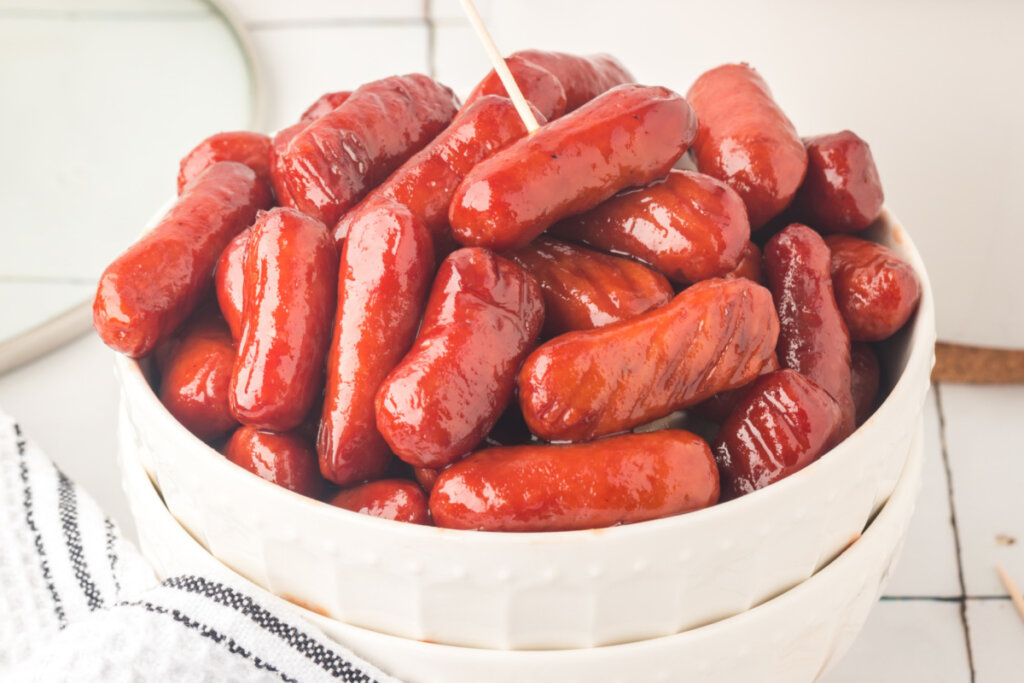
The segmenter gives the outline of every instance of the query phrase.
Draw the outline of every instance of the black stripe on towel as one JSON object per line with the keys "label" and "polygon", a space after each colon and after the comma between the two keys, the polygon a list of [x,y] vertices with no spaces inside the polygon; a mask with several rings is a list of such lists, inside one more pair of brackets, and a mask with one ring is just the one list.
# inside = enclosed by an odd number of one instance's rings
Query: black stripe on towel
{"label": "black stripe on towel", "polygon": [[116,540],[115,533],[115,526],[109,517],[104,520],[106,535],[106,550],[110,568],[112,580],[117,596],[120,596],[121,591],[121,587],[119,582],[117,569],[118,557],[115,547]]}
{"label": "black stripe on towel", "polygon": [[275,666],[254,655],[231,638],[219,632],[213,628],[189,617],[177,609],[169,609],[146,601],[123,602],[118,606],[131,607],[139,607],[149,612],[170,616],[175,621],[190,629],[195,631],[200,635],[222,645],[230,652],[247,660],[256,668],[277,674],[285,683],[298,683],[297,679],[287,675]]}
{"label": "black stripe on towel", "polygon": [[87,600],[88,606],[91,612],[104,606],[104,602],[99,590],[93,581],[84,557],[78,520],[78,513],[76,492],[73,484],[63,473],[58,470],[58,505],[63,534],[74,574]]}
{"label": "black stripe on towel", "polygon": [[28,466],[25,454],[26,442],[22,437],[22,433],[19,425],[16,422],[13,426],[19,458],[19,472],[23,487],[23,505],[25,512],[26,525],[34,537],[34,546],[39,559],[41,574],[54,604],[54,611],[58,621],[59,628],[64,629],[67,625],[67,621],[61,598],[58,593],[52,575],[42,540],[42,536],[36,528],[32,492],[29,481]]}
{"label": "black stripe on towel", "polygon": [[222,584],[195,576],[180,576],[169,578],[163,582],[164,586],[203,596],[244,615],[261,628],[277,636],[295,650],[336,678],[348,683],[375,683],[372,678],[352,663],[300,630],[280,620],[273,614],[256,603],[251,597]]}

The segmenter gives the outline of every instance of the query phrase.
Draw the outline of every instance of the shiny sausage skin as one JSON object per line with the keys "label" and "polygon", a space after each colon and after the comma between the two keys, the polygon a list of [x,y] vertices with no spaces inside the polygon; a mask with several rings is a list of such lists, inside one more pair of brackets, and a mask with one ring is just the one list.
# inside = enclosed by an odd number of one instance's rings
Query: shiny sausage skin
{"label": "shiny sausage skin", "polygon": [[300,118],[300,122],[307,123],[314,121],[329,113],[345,102],[352,93],[348,91],[327,92],[319,98],[303,112]]}
{"label": "shiny sausage skin", "polygon": [[859,426],[873,413],[877,402],[880,384],[880,364],[877,356],[869,344],[859,342],[851,344],[851,392],[855,407],[856,422]]}
{"label": "shiny sausage skin", "polygon": [[297,208],[287,187],[283,158],[291,141],[311,123],[341,105],[351,95],[351,91],[338,91],[324,94],[304,112],[299,122],[280,130],[273,136],[269,151],[269,175],[278,205],[290,208]]}
{"label": "shiny sausage skin", "polygon": [[781,370],[761,377],[723,424],[712,446],[720,469],[723,499],[734,498],[762,488],[804,468],[834,444],[842,419],[838,405],[824,389],[794,370]]}
{"label": "shiny sausage skin", "polygon": [[207,138],[200,143],[181,160],[177,184],[179,197],[189,182],[215,163],[223,161],[230,161],[240,163],[249,167],[265,182],[269,182],[269,170],[268,165],[271,140],[267,135],[244,131],[218,133]]}
{"label": "shiny sausage skin", "polygon": [[822,231],[847,233],[862,230],[872,223],[880,214],[885,199],[879,176],[870,148],[866,142],[849,130],[838,133],[804,139],[808,155],[807,173],[793,203],[793,211],[797,219]]}
{"label": "shiny sausage skin", "polygon": [[292,209],[276,208],[261,215],[253,226],[245,257],[242,331],[232,379],[231,408],[239,422],[266,430],[284,432],[297,427],[308,414],[322,387],[324,362],[330,337],[330,321],[334,312],[338,257],[329,235],[322,224]]}
{"label": "shiny sausage skin", "polygon": [[163,365],[159,396],[165,407],[180,423],[201,440],[211,441],[225,435],[238,424],[230,412],[229,391],[232,368],[235,356],[235,347],[226,323],[213,313],[204,309],[189,321]]}
{"label": "shiny sausage skin", "polygon": [[598,54],[581,56],[564,53],[536,50],[523,50],[513,54],[512,57],[521,58],[548,71],[556,77],[563,87],[566,97],[565,113],[572,112],[608,90],[616,86],[635,82],[635,78],[612,56],[605,54]]}
{"label": "shiny sausage skin", "polygon": [[757,376],[775,349],[779,326],[769,291],[751,281],[712,279],[693,285],[664,306],[633,319],[599,329],[565,334],[540,346],[526,360],[518,376],[520,406],[531,432],[549,441],[584,441],[627,430],[698,402],[721,391],[742,386]]}
{"label": "shiny sausage skin", "polygon": [[748,241],[742,252],[739,262],[735,268],[723,277],[728,278],[745,278],[763,285],[765,282],[762,266],[762,254],[760,249],[755,243]]}
{"label": "shiny sausage skin", "polygon": [[[693,406],[687,410],[719,424],[723,423],[745,397],[749,394],[757,380],[756,378],[749,383],[737,388],[718,393]],[[761,376],[774,372],[780,368],[777,356],[774,352],[761,369]]]}
{"label": "shiny sausage skin", "polygon": [[644,185],[667,174],[677,159],[686,151],[696,134],[697,122],[687,102],[667,88],[623,85],[606,92],[574,112],[554,121],[476,165],[457,188],[448,214],[455,239],[463,245],[488,247],[500,251],[523,247],[556,221],[592,208],[624,188]]}
{"label": "shiny sausage skin", "polygon": [[193,310],[203,294],[212,286],[214,269],[220,254],[234,236],[251,224],[258,211],[271,205],[270,188],[249,167],[233,162],[218,162],[205,171],[193,181],[156,227],[133,244],[106,269],[100,278],[93,308],[93,326],[105,344],[115,350],[135,358],[145,356],[170,335]]}
{"label": "shiny sausage skin", "polygon": [[222,252],[217,264],[214,276],[216,296],[221,313],[230,330],[232,338],[237,342],[241,338],[243,309],[244,263],[251,229],[247,228],[232,239]]}
{"label": "shiny sausage skin", "polygon": [[331,505],[355,512],[385,519],[418,524],[430,524],[430,519],[427,498],[423,491],[416,483],[402,479],[384,479],[366,483],[356,487],[340,491],[328,501]]}
{"label": "shiny sausage skin", "polygon": [[772,292],[780,322],[778,349],[779,361],[782,367],[798,371],[830,394],[838,402],[843,420],[840,438],[845,438],[855,428],[855,412],[851,393],[850,356],[850,338],[833,293],[829,249],[820,235],[805,225],[794,223],[775,235],[764,248],[764,267],[769,288]]}
{"label": "shiny sausage skin", "polygon": [[273,483],[305,496],[320,498],[325,487],[325,482],[318,472],[316,455],[312,445],[298,432],[277,433],[262,431],[250,426],[241,426],[232,436],[225,447],[225,454],[228,460]]}
{"label": "shiny sausage skin", "polygon": [[830,235],[825,241],[831,251],[831,275],[837,304],[849,331],[850,338],[855,341],[878,341],[888,338],[903,326],[916,309],[920,298],[920,286],[913,268],[890,249],[879,244],[848,235]]}
{"label": "shiny sausage skin", "polygon": [[719,495],[718,474],[710,448],[700,437],[684,430],[664,430],[650,433],[617,436],[585,444],[565,445],[536,445],[494,448],[478,452],[442,471],[430,493],[430,508],[437,526],[450,528],[521,532],[556,531],[598,528],[665,517],[707,507],[717,502]]}
{"label": "shiny sausage skin", "polygon": [[642,188],[621,193],[589,211],[561,222],[553,230],[554,234],[601,250],[628,255],[649,264],[675,282],[686,284],[727,274],[737,266],[751,234],[744,203],[735,191],[723,182],[702,173],[673,169],[668,176]]}
{"label": "shiny sausage skin", "polygon": [[453,252],[442,264],[435,279],[420,330],[412,349],[381,385],[376,398],[377,426],[396,455],[416,467],[443,467],[469,452],[484,438],[513,397],[516,372],[541,330],[544,314],[542,295],[536,280],[521,267],[484,249],[468,248]]}
{"label": "shiny sausage skin", "polygon": [[767,84],[755,70],[745,64],[725,64],[702,74],[687,93],[687,98],[696,113],[700,126],[694,148],[697,166],[700,171],[724,181],[738,192],[746,203],[751,229],[756,230],[789,205],[804,177],[808,162],[807,153],[793,125],[773,99]]}
{"label": "shiny sausage skin", "polygon": [[279,131],[273,136],[269,152],[269,174],[277,205],[289,208],[297,208],[286,183],[286,172],[284,166],[283,158],[288,146],[294,138],[307,127],[308,123],[300,122]]}
{"label": "shiny sausage skin", "polygon": [[398,364],[413,342],[434,272],[434,258],[431,236],[425,225],[403,205],[386,199],[376,201],[362,212],[342,250],[338,283],[338,304],[327,363],[327,386],[317,445],[321,470],[325,477],[343,486],[382,476],[392,453],[377,428],[374,406],[376,392],[387,375]]}
{"label": "shiny sausage skin", "polygon": [[[561,116],[566,110],[566,93],[561,83],[551,72],[519,56],[513,55],[505,59],[506,63],[526,100],[531,103],[547,122]],[[496,72],[492,69],[467,97],[460,114],[466,111],[468,107],[481,98],[490,95],[494,95],[506,98],[510,97]]]}
{"label": "shiny sausage skin", "polygon": [[353,222],[360,220],[365,208],[380,198],[392,199],[407,207],[426,224],[434,238],[438,259],[443,258],[456,247],[448,225],[448,209],[457,186],[476,164],[526,135],[526,129],[510,99],[488,95],[465,107],[452,124],[377,187],[358,205],[343,216],[333,230],[337,245],[342,243]]}
{"label": "shiny sausage skin", "polygon": [[551,337],[570,331],[592,329],[631,318],[668,303],[674,297],[674,291],[664,276],[632,260],[604,254],[547,237],[541,236],[525,247],[509,253],[507,257],[531,273],[541,286],[545,304],[545,321],[542,336]]}
{"label": "shiny sausage skin", "polygon": [[292,140],[282,159],[286,185],[297,208],[330,227],[366,193],[432,139],[452,121],[459,103],[450,89],[421,74],[387,77],[361,86],[340,106],[310,124]]}

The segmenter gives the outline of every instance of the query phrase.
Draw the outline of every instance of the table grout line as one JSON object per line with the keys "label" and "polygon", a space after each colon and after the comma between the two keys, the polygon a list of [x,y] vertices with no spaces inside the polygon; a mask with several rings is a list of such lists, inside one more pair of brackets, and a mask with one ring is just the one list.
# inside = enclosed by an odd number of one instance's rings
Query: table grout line
{"label": "table grout line", "polygon": [[960,617],[963,630],[971,683],[975,683],[976,677],[970,634],[970,629],[967,617],[967,593],[964,575],[960,535],[953,492],[953,480],[949,457],[946,433],[946,420],[944,412],[940,383],[933,383],[932,387],[935,395],[939,425],[940,451],[946,476],[947,490],[956,557],[958,578],[961,592],[960,601]]}
{"label": "table grout line", "polygon": [[172,10],[135,10],[71,9],[21,8],[0,8],[0,19],[28,20],[91,21],[168,21],[186,21],[211,18],[215,16],[211,10],[201,9],[176,11]]}

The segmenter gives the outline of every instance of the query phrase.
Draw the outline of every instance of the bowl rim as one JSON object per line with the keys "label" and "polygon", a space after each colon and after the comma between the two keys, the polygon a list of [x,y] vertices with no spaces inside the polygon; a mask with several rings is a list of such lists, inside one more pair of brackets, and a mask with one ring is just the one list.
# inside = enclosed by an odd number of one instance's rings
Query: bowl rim
{"label": "bowl rim", "polygon": [[[338,629],[376,640],[383,639],[385,644],[401,641],[406,647],[431,651],[457,652],[464,656],[494,658],[495,664],[505,657],[542,660],[553,656],[586,657],[596,652],[615,653],[623,650],[653,648],[682,639],[714,637],[717,632],[737,623],[758,618],[768,609],[782,609],[788,603],[814,588],[850,563],[858,561],[861,555],[872,552],[882,532],[901,508],[916,505],[921,483],[921,471],[926,457],[924,421],[919,418],[915,424],[908,457],[901,470],[892,494],[860,535],[832,560],[802,582],[743,611],[714,621],[677,632],[638,640],[590,647],[545,649],[499,649],[467,646],[409,638],[371,629],[317,613],[282,597],[249,579],[225,564],[188,532],[174,516],[161,496],[157,485],[151,478],[137,455],[133,453],[119,453],[119,465],[125,478],[124,487],[141,488],[141,504],[149,508],[157,508],[168,524],[174,524],[174,531],[220,570],[228,572],[233,579],[243,581],[249,591],[256,591],[257,597],[284,603],[297,614],[325,632],[331,640],[350,646],[333,634]],[[900,535],[905,538],[910,522]]]}
{"label": "bowl rim", "polygon": [[[918,276],[921,288],[920,302],[910,322],[909,352],[903,370],[886,398],[857,430],[834,448],[803,469],[769,486],[741,497],[689,512],[661,518],[603,528],[562,531],[510,532],[452,529],[389,520],[339,508],[326,502],[304,496],[272,483],[232,463],[219,452],[192,434],[166,410],[143,372],[138,360],[115,352],[115,366],[126,396],[141,397],[149,414],[159,414],[161,420],[186,440],[190,440],[212,460],[211,466],[217,468],[251,477],[260,483],[250,482],[274,500],[286,505],[311,506],[310,513],[332,515],[340,522],[363,525],[366,530],[400,535],[416,541],[491,543],[507,546],[532,546],[576,541],[583,542],[599,536],[611,539],[659,532],[667,528],[706,524],[724,515],[744,514],[745,509],[763,504],[767,496],[783,496],[827,465],[826,459],[857,457],[852,451],[858,446],[855,437],[866,429],[872,429],[880,413],[893,410],[919,389],[908,376],[908,369],[927,362],[929,368],[934,364],[935,324],[933,293],[926,269],[917,248],[902,224],[885,206],[873,224],[859,234],[869,233],[884,225],[889,227],[893,241],[901,245],[905,258]],[[150,225],[155,225],[163,213],[161,209],[152,220]]]}

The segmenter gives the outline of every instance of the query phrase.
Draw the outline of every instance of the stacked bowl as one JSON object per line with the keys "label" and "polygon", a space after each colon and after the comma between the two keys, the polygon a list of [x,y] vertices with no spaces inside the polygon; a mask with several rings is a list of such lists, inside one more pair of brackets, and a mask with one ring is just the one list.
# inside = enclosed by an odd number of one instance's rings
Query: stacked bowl
{"label": "stacked bowl", "polygon": [[190,433],[165,410],[150,385],[148,363],[117,357],[122,393],[120,432],[124,480],[144,553],[162,576],[225,567],[255,584],[252,590],[283,598],[336,639],[389,672],[408,681],[624,680],[813,681],[848,648],[888,577],[913,510],[921,466],[921,414],[933,359],[934,311],[927,275],[911,239],[890,212],[885,212],[862,236],[890,247],[915,268],[923,290],[919,307],[909,324],[885,346],[888,395],[876,412],[850,437],[805,469],[764,489],[719,505],[680,516],[605,529],[546,533],[484,533],[405,524],[353,513],[292,493],[235,466]]}

